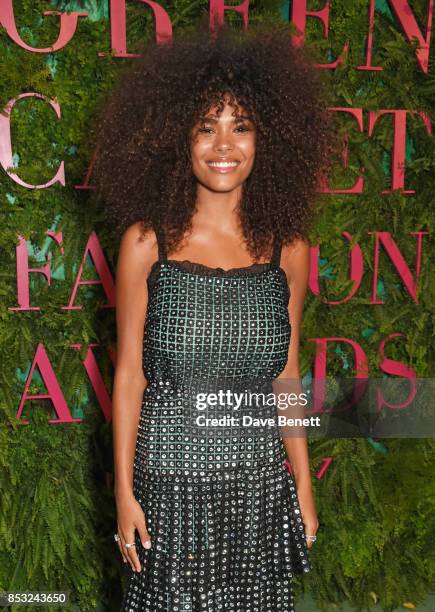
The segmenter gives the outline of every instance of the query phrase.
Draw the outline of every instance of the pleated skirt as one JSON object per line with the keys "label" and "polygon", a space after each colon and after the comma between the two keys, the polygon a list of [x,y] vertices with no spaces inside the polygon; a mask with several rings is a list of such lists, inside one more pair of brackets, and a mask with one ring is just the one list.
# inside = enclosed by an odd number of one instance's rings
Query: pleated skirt
{"label": "pleated skirt", "polygon": [[310,572],[310,565],[303,524],[294,480],[281,461],[270,464],[206,472],[196,476],[168,475],[137,469],[134,475],[134,492],[144,512],[152,543],[151,549],[143,549],[138,533],[135,540],[142,571],[135,572],[125,563],[126,583],[121,612],[196,612],[202,611],[251,612],[294,611],[292,580],[295,575]]}

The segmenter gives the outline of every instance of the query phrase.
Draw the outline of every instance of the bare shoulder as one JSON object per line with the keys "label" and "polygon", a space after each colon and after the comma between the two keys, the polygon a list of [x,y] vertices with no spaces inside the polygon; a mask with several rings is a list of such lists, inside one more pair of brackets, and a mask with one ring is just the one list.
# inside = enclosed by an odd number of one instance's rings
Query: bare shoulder
{"label": "bare shoulder", "polygon": [[124,232],[121,238],[118,262],[118,266],[124,264],[132,270],[141,271],[146,274],[152,265],[158,258],[158,246],[155,232],[151,229],[143,230],[140,222],[136,222],[128,227]]}
{"label": "bare shoulder", "polygon": [[310,248],[307,239],[297,238],[289,245],[283,246],[281,256],[281,266],[287,274],[288,283],[296,281],[299,279],[305,283],[309,273],[309,264]]}

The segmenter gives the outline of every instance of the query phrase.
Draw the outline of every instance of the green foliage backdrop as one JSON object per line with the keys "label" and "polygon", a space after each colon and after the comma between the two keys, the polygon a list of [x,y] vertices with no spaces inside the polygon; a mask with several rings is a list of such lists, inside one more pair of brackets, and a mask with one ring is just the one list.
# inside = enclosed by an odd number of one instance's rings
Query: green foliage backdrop
{"label": "green foliage backdrop", "polygon": [[[89,343],[99,344],[95,352],[108,391],[114,371],[106,349],[115,347],[115,310],[97,307],[106,299],[98,285],[79,288],[76,301],[82,310],[61,310],[68,302],[88,236],[95,229],[113,273],[118,249],[108,238],[101,213],[94,207],[93,191],[74,188],[83,183],[92,155],[93,122],[97,110],[122,69],[132,61],[97,54],[109,50],[108,2],[101,0],[49,1],[14,0],[18,32],[27,43],[40,47],[50,46],[58,35],[58,18],[42,16],[45,9],[88,10],[89,18],[81,18],[74,39],[58,53],[29,53],[13,43],[2,28],[0,32],[0,75],[1,107],[23,92],[36,92],[59,101],[62,115],[59,121],[49,106],[34,98],[21,99],[12,112],[13,158],[20,178],[37,185],[50,180],[62,159],[66,163],[66,185],[37,190],[20,187],[3,170],[0,183],[1,219],[0,249],[2,253],[0,327],[1,390],[0,467],[0,590],[67,590],[70,594],[69,610],[118,610],[121,596],[121,561],[111,536],[116,525],[112,488],[111,424],[106,423],[82,364]],[[310,453],[321,528],[311,555],[313,570],[297,587],[311,592],[320,607],[328,609],[348,599],[360,611],[378,604],[387,611],[412,601],[416,606],[428,594],[435,579],[434,472],[434,439],[376,441],[361,439],[311,441]],[[432,376],[434,360],[433,305],[435,298],[428,253],[433,252],[433,235],[425,236],[418,305],[411,300],[387,255],[381,254],[379,290],[386,304],[370,306],[374,239],[368,232],[389,230],[412,270],[416,242],[409,232],[430,231],[435,161],[433,144],[420,119],[409,118],[406,181],[417,192],[413,195],[380,193],[389,186],[387,168],[393,137],[391,119],[380,120],[369,143],[351,121],[342,121],[340,130],[349,131],[349,167],[344,174],[337,167],[335,185],[352,186],[361,166],[366,167],[364,195],[320,196],[321,216],[311,241],[321,244],[321,292],[327,299],[341,299],[349,289],[347,260],[349,246],[340,234],[348,230],[364,251],[364,278],[358,294],[347,303],[332,307],[309,294],[303,324],[303,339],[339,335],[359,342],[368,356],[371,377],[380,377],[378,343],[393,331],[404,335],[388,347],[388,356],[410,365],[422,379]],[[435,88],[433,51],[428,75],[420,72],[413,52],[385,2],[377,1],[373,64],[385,67],[381,72],[360,71],[368,25],[368,0],[336,0],[331,7],[329,40],[324,40],[318,20],[308,19],[307,40],[324,63],[339,54],[346,39],[352,40],[348,57],[336,70],[323,71],[332,93],[334,106],[369,109],[413,109],[427,112],[433,123]],[[42,340],[73,416],[83,418],[81,424],[50,424],[47,419],[56,417],[49,400],[27,401],[22,415],[30,424],[19,424],[16,413],[37,344]],[[50,288],[41,274],[31,274],[31,304],[41,310],[21,312],[9,310],[16,305],[16,249],[18,233],[27,239],[32,267],[40,268],[50,254],[52,277]],[[127,11],[129,52],[153,35],[153,15],[140,3],[128,2]],[[206,0],[161,1],[172,19],[175,37],[182,28],[194,27],[197,17],[209,9]],[[279,0],[252,0],[249,23],[288,19],[288,7]],[[329,354],[329,373],[352,375],[351,356],[337,351]],[[301,371],[309,377],[314,343],[302,342]],[[410,4],[424,31],[428,1],[416,0]],[[63,232],[64,253],[45,235],[48,229]],[[29,392],[38,395],[46,391],[36,371]],[[320,481],[314,476],[326,456],[334,459]],[[88,257],[83,279],[96,278],[92,261]],[[239,15],[229,12],[226,19],[241,28]],[[320,9],[325,2],[311,1],[310,10]],[[70,348],[79,342],[81,350]]]}

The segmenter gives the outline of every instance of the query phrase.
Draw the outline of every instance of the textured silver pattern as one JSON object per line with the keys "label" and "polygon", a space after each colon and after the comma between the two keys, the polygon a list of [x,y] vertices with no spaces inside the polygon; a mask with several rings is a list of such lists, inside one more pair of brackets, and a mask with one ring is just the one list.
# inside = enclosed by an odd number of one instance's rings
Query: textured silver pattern
{"label": "textured silver pattern", "polygon": [[[197,427],[195,420],[199,413],[194,401],[197,392],[211,392],[219,389],[271,391],[271,383],[286,365],[291,330],[287,310],[289,295],[285,272],[279,267],[280,247],[276,244],[271,262],[226,270],[191,262],[167,259],[161,233],[159,233],[159,259],[153,266],[148,279],[149,297],[145,324],[143,366],[149,384],[144,393],[138,431],[134,467],[134,493],[144,511],[153,546],[145,550],[136,534],[137,551],[143,570],[137,573],[126,566],[127,582],[121,612],[191,612],[202,611],[251,612],[294,611],[292,577],[310,571],[303,525],[294,481],[284,466],[285,451],[278,427],[258,431],[237,427]],[[244,412],[265,418],[276,416],[276,405],[246,407]],[[202,412],[208,417],[219,417],[230,414],[233,407],[208,405]]]}

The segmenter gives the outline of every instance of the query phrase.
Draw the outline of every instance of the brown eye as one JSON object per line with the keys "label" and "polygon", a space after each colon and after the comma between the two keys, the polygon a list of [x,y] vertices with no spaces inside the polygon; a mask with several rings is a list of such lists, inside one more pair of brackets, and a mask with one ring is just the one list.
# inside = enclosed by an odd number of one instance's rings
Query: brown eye
{"label": "brown eye", "polygon": [[210,133],[212,130],[213,129],[209,126],[203,125],[198,128],[198,132],[203,133]]}

